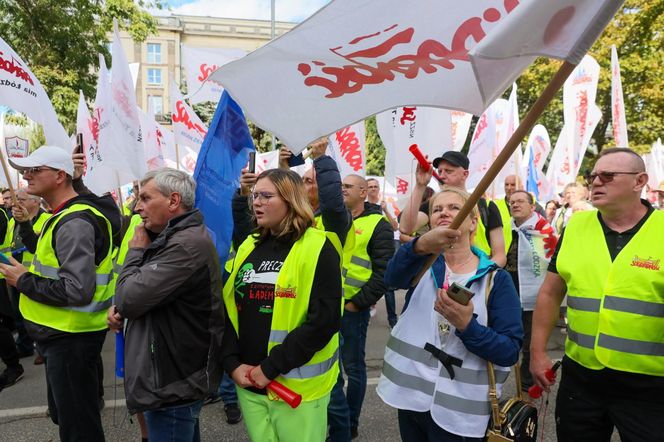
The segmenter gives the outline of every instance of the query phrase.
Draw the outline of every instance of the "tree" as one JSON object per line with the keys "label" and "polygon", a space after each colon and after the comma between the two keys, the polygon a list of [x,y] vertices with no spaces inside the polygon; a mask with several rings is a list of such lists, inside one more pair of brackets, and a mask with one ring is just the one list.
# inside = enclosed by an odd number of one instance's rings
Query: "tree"
{"label": "tree", "polygon": [[151,33],[156,32],[156,20],[141,7],[160,5],[143,1],[122,0],[0,0],[0,35],[28,64],[46,90],[65,129],[72,132],[75,127],[79,89],[88,97],[94,96],[97,76],[98,54],[102,53],[109,62],[110,56],[108,49],[109,34],[112,30],[112,20],[116,17],[121,28],[127,29],[135,41],[143,41]]}

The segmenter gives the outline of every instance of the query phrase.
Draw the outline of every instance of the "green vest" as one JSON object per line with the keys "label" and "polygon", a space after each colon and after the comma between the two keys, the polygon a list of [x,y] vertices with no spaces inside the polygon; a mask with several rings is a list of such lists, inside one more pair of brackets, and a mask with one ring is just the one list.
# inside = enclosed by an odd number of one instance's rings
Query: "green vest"
{"label": "green vest", "polygon": [[348,260],[344,260],[343,270],[342,274],[343,278],[344,298],[348,300],[352,299],[370,279],[372,274],[372,267],[371,258],[368,253],[367,247],[370,240],[377,225],[384,216],[377,214],[371,214],[353,220],[353,228],[355,236],[354,240],[355,244]]}
{"label": "green vest", "polygon": [[505,247],[505,254],[508,251],[511,244],[512,239],[511,220],[511,215],[507,203],[504,198],[502,198],[494,201],[498,208],[501,216],[503,227],[503,231]]}
{"label": "green vest", "polygon": [[[310,295],[319,254],[322,249],[326,239],[330,240],[340,254],[341,247],[337,236],[310,227],[292,247],[277,277],[269,341],[266,346],[268,354],[276,346],[282,343],[289,333],[304,323],[307,317]],[[319,351],[304,365],[277,377],[276,380],[296,392],[302,395],[303,401],[310,401],[318,399],[329,393],[337,380],[339,369],[338,364],[339,338],[337,332],[323,349]],[[239,336],[238,310],[235,300],[235,281],[239,270],[246,259],[255,247],[255,238],[250,235],[241,245],[237,251],[229,277],[224,285],[223,296],[229,320]],[[340,311],[344,304],[340,301]]]}
{"label": "green vest", "polygon": [[[24,318],[32,322],[63,331],[73,333],[97,331],[106,329],[106,311],[111,306],[113,293],[109,288],[112,278],[112,245],[99,265],[95,267],[96,281],[96,287],[91,303],[84,306],[55,307],[35,301],[21,293],[19,307]],[[81,211],[87,211],[106,221],[110,241],[112,237],[111,225],[104,215],[95,208],[83,203],[76,203],[53,216],[45,224],[38,241],[35,255],[30,266],[29,271],[35,275],[50,279],[59,279],[58,273],[60,265],[53,246],[53,234],[55,227],[60,221],[64,215]]]}
{"label": "green vest", "polygon": [[585,367],[598,370],[606,367],[622,371],[659,376],[664,376],[664,268],[664,243],[661,236],[664,231],[664,212],[655,211],[612,262],[601,225],[597,217],[597,211],[576,212],[568,222],[557,259],[557,270],[567,284],[568,298],[567,304],[568,332],[565,348],[568,356]]}
{"label": "green vest", "polygon": [[[39,235],[45,223],[51,216],[50,213],[42,212],[36,220],[32,224],[32,228],[35,234]],[[22,253],[22,265],[29,269],[34,255],[27,250]],[[13,218],[8,222],[11,227],[12,231],[15,229],[15,219]]]}
{"label": "green vest", "polygon": [[473,244],[480,249],[489,256],[491,256],[491,248],[487,240],[486,235],[486,229],[480,217],[477,223],[476,233],[473,240]]}

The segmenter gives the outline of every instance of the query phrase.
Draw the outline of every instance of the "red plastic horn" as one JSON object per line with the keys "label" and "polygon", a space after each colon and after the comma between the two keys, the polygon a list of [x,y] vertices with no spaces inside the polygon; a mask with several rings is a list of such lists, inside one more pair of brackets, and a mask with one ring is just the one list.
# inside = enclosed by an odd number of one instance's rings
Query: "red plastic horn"
{"label": "red plastic horn", "polygon": [[[528,390],[528,394],[531,398],[536,399],[540,398],[543,392],[543,390],[540,386],[536,385],[532,385]],[[545,375],[549,381],[555,381],[556,376],[554,370],[552,369],[548,369],[545,374]]]}
{"label": "red plastic horn", "polygon": [[432,170],[433,177],[437,179],[442,184],[442,180],[439,176],[436,171],[428,161],[419,149],[417,144],[414,144],[409,147],[409,151],[411,152],[418,162],[421,168],[426,171]]}
{"label": "red plastic horn", "polygon": [[294,409],[298,407],[302,400],[302,396],[277,381],[272,381],[267,385],[267,389],[276,394],[279,398],[283,400],[290,406]]}

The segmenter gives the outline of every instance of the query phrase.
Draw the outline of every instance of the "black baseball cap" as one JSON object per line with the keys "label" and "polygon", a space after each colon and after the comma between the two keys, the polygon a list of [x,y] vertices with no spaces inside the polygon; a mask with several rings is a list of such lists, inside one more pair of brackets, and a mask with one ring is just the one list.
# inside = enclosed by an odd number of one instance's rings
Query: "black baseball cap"
{"label": "black baseball cap", "polygon": [[460,152],[454,151],[447,151],[440,157],[435,158],[432,163],[434,168],[437,168],[441,161],[445,161],[457,167],[461,167],[465,170],[468,170],[469,166],[469,161],[468,157],[464,154]]}

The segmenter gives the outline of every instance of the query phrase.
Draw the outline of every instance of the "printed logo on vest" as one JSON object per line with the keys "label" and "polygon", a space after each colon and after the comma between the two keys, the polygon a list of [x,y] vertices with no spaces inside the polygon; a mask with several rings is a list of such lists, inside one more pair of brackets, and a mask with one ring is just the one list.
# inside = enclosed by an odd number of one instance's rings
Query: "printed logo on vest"
{"label": "printed logo on vest", "polygon": [[297,295],[295,287],[288,287],[286,288],[278,287],[279,286],[275,287],[275,297],[278,298],[283,298],[294,299],[298,296]]}
{"label": "printed logo on vest", "polygon": [[355,229],[356,236],[357,235],[362,235],[363,231],[364,230],[359,229]]}
{"label": "printed logo on vest", "polygon": [[630,266],[643,268],[645,269],[659,271],[660,269],[660,259],[656,260],[649,256],[647,260],[639,257],[635,255]]}

